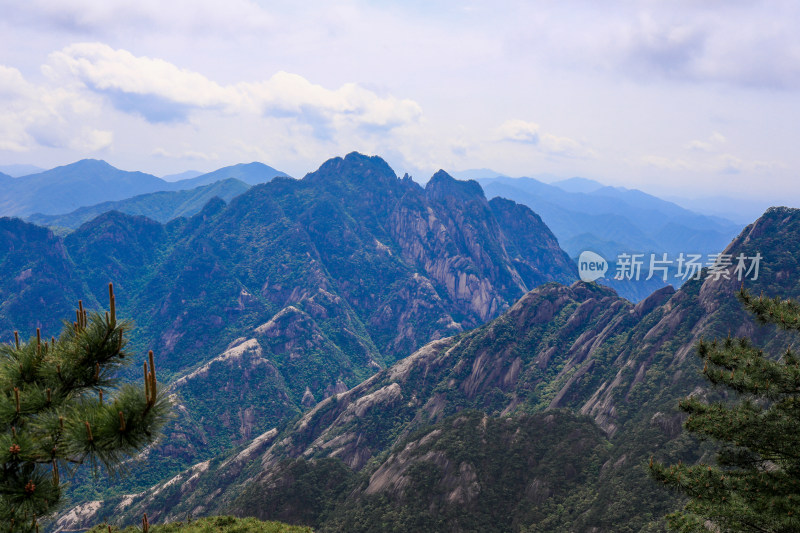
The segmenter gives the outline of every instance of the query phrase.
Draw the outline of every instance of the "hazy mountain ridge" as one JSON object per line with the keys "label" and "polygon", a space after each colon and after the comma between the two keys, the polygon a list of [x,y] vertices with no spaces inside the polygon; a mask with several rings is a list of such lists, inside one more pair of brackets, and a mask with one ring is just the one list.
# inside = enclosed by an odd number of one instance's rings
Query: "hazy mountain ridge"
{"label": "hazy mountain ridge", "polygon": [[12,177],[20,177],[45,171],[46,169],[33,165],[25,164],[12,164],[10,165],[0,165],[0,173]]}
{"label": "hazy mountain ridge", "polygon": [[5,181],[5,194],[0,200],[0,216],[23,216],[35,214],[58,215],[69,213],[79,208],[111,201],[120,201],[139,195],[162,191],[179,191],[209,184],[232,177],[249,184],[266,182],[277,176],[285,176],[285,174],[261,163],[235,165],[193,178],[170,182],[146,173],[119,170],[102,160],[86,159],[71,164]]}
{"label": "hazy mountain ridge", "polygon": [[[550,226],[571,255],[576,256],[582,250],[570,248],[567,243],[576,236],[583,234],[592,234],[601,242],[616,241],[630,247],[626,252],[690,252],[722,249],[742,226],[715,216],[707,216],[690,211],[672,203],[639,191],[605,186],[597,188],[591,187],[584,192],[563,190],[557,184],[549,185],[530,178],[495,178],[480,180],[489,197],[499,195],[529,206]],[[685,242],[687,235],[693,235],[695,242],[689,244]],[[663,231],[667,227],[672,227],[674,231]]]}
{"label": "hazy mountain ridge", "polygon": [[[464,531],[491,511],[472,504],[479,494],[494,494],[496,477],[486,474],[479,451],[486,442],[451,436],[460,411],[476,408],[493,418],[511,414],[508,424],[524,424],[516,413],[564,408],[589,417],[602,430],[611,447],[589,440],[600,462],[595,469],[573,465],[567,478],[556,478],[555,485],[543,489],[540,477],[527,480],[524,496],[508,494],[509,501],[522,496],[525,502],[495,524],[497,530],[566,531],[662,531],[661,516],[679,503],[649,480],[644,466],[650,455],[672,461],[695,461],[708,449],[681,433],[677,399],[690,393],[712,396],[716,394],[699,375],[692,347],[700,336],[747,335],[765,344],[769,353],[785,343],[786,335],[753,323],[733,297],[741,282],[730,279],[688,281],[677,293],[667,288],[634,306],[607,289],[581,283],[569,287],[547,284],[528,293],[501,317],[471,332],[433,342],[350,390],[327,399],[284,430],[267,432],[234,456],[216,459],[203,467],[205,473],[183,473],[167,491],[165,484],[129,499],[124,507],[110,500],[100,513],[134,517],[145,509],[169,509],[161,517],[177,516],[190,510],[202,513],[229,511],[266,517],[262,509],[273,509],[285,520],[312,523],[323,531],[368,531],[377,522],[389,530],[402,530],[415,516],[433,530]],[[751,290],[792,297],[800,297],[800,253],[784,244],[800,240],[800,211],[775,207],[743,231],[726,249],[726,253],[762,254],[765,259],[758,280],[746,282]],[[316,495],[317,516],[295,514],[272,506],[282,497],[289,508],[309,495],[297,491],[309,480],[347,480],[333,485],[329,496]],[[574,437],[556,438],[549,446],[556,465],[567,468],[554,449],[566,453]],[[490,458],[501,470],[517,459],[505,449]],[[458,510],[460,526],[430,520]],[[530,505],[544,512],[531,514]],[[483,424],[502,421],[489,417]]]}
{"label": "hazy mountain ridge", "polygon": [[[522,202],[545,215],[546,222],[554,228],[561,245],[575,258],[583,250],[597,251],[613,262],[618,253],[644,253],[647,261],[650,253],[661,254],[666,250],[673,258],[682,252],[708,254],[721,249],[740,227],[721,218],[703,216],[639,191],[607,186],[595,181],[579,178],[558,181],[548,185],[532,178],[508,178],[488,169],[457,172],[458,177],[478,176],[490,194],[509,198]],[[187,193],[189,187],[197,187],[232,177],[253,185],[284,174],[262,163],[235,165],[189,179],[162,183],[159,189],[182,189],[179,194],[160,193],[153,196],[143,195],[119,201],[86,206],[64,215],[30,214],[27,219],[38,224],[46,224],[62,233],[78,226],[104,211],[115,209],[132,214],[140,214],[165,222],[175,217],[193,215],[214,193],[228,201],[240,190],[229,183],[213,193],[208,188]],[[601,282],[613,288],[621,295],[635,302],[644,298],[653,291],[667,284],[679,285],[682,281],[674,269],[666,283],[658,276],[648,280],[646,270],[638,281],[613,280],[616,265],[612,263],[610,271]],[[57,170],[64,171],[90,162],[84,161]],[[179,199],[192,196],[185,205],[175,206]],[[119,172],[108,166],[106,171]]]}
{"label": "hazy mountain ridge", "polygon": [[243,163],[229,166],[191,178],[176,181],[175,183],[183,189],[196,187],[211,184],[216,182],[233,178],[249,185],[255,185],[266,182],[276,177],[290,177],[289,175],[263,163],[257,162]]}
{"label": "hazy mountain ridge", "polygon": [[181,217],[189,217],[200,211],[211,198],[218,197],[227,202],[247,190],[250,186],[234,178],[228,178],[206,185],[200,185],[194,188],[177,191],[160,191],[136,196],[122,200],[106,202],[79,208],[73,212],[61,215],[46,215],[38,213],[26,217],[26,220],[35,224],[58,228],[76,229],[83,224],[108,211],[118,211],[131,215],[142,215],[162,223]]}
{"label": "hazy mountain ridge", "polygon": [[[675,204],[636,190],[605,186],[592,180],[577,178],[547,184],[532,178],[517,178],[498,177],[480,179],[489,197],[496,196],[508,198],[528,206],[539,215],[558,238],[560,245],[575,259],[582,251],[589,250],[604,256],[610,263],[610,270],[600,282],[615,289],[619,294],[635,302],[645,298],[654,291],[668,284],[679,286],[683,281],[673,265],[666,283],[660,275],[648,280],[648,267],[651,253],[660,260],[665,252],[673,262],[681,254],[700,254],[704,263],[708,260],[708,256],[724,248],[743,226],[715,216],[707,216],[687,210]],[[638,280],[614,280],[617,256],[621,254],[644,253],[642,274]]]}

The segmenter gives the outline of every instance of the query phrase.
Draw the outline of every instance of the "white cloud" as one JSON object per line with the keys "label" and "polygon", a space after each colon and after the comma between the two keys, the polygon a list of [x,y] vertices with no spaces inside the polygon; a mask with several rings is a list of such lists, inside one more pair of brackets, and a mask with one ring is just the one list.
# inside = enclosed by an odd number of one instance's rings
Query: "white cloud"
{"label": "white cloud", "polygon": [[0,151],[29,151],[37,149],[74,150],[82,157],[94,152],[137,153],[166,161],[226,161],[254,157],[277,165],[277,160],[311,161],[355,150],[382,154],[403,144],[403,138],[421,135],[419,128],[424,122],[421,108],[415,101],[371,90],[356,83],[345,83],[334,89],[316,84],[299,75],[281,71],[264,80],[222,84],[204,75],[158,58],[140,56],[100,43],[78,43],[49,54],[47,63],[40,68],[44,78],[37,84],[27,81],[17,69],[0,66]]}
{"label": "white cloud", "polygon": [[31,92],[32,87],[31,84],[27,83],[18,69],[0,65],[0,98],[6,101],[23,97]]}
{"label": "white cloud", "polygon": [[713,132],[709,138],[709,140],[715,143],[725,143],[727,140],[725,136],[720,133],[716,131],[714,132]]}
{"label": "white cloud", "polygon": [[89,128],[84,128],[78,136],[67,145],[71,148],[81,152],[98,152],[109,148],[113,145],[114,135],[112,131]]}
{"label": "white cloud", "polygon": [[541,131],[540,127],[537,123],[516,119],[510,119],[501,124],[496,130],[496,138],[501,141],[507,141],[532,145],[538,150],[547,155],[575,158],[593,157],[597,155],[595,151],[587,148],[584,144],[571,138]]}
{"label": "white cloud", "polygon": [[28,108],[30,96],[33,91],[31,85],[26,82],[19,70],[0,65],[0,150],[15,151],[15,152],[24,151],[28,142],[28,137],[25,131],[26,124],[30,120],[25,117],[30,115]]}
{"label": "white cloud", "polygon": [[117,91],[144,94],[157,94],[177,103],[185,103],[201,107],[218,104],[230,98],[223,88],[199,74],[179,68],[163,60],[145,57],[137,57],[125,50],[116,50],[102,43],[82,43],[71,45],[58,52],[54,52],[50,57],[50,65],[44,67],[51,76],[73,77],[97,91]]}
{"label": "white cloud", "polygon": [[692,140],[685,146],[689,150],[703,152],[711,152],[716,150],[727,141],[726,137],[719,132],[715,131],[709,136],[707,140]]}
{"label": "white cloud", "polygon": [[596,155],[593,151],[585,149],[581,143],[570,138],[558,136],[547,133],[540,136],[540,145],[543,150],[552,155],[558,155],[570,157],[583,157]]}
{"label": "white cloud", "polygon": [[102,43],[82,43],[72,45],[50,55],[49,63],[44,68],[45,73],[55,80],[64,80],[67,84],[77,81],[90,91],[105,96],[120,111],[139,114],[152,123],[186,121],[193,110],[217,110],[227,113],[260,114],[283,118],[291,118],[310,125],[319,136],[326,137],[345,127],[387,129],[418,121],[423,111],[415,101],[380,95],[350,82],[334,90],[315,84],[296,74],[278,72],[268,80],[260,82],[243,82],[232,85],[222,85],[198,73],[180,68],[162,59],[136,56],[125,50],[116,50]]}
{"label": "white cloud", "polygon": [[[402,170],[416,166],[422,179],[438,168],[490,167],[510,175],[543,172],[567,176],[580,175],[636,187],[669,174],[670,182],[685,187],[704,181],[776,183],[779,176],[787,189],[796,189],[798,100],[795,93],[800,87],[800,4],[792,0],[761,2],[742,0],[609,1],[511,2],[499,9],[489,1],[420,3],[344,1],[334,3],[245,0],[106,1],[82,0],[0,1],[0,63],[19,69],[0,76],[0,159],[54,166],[89,155],[69,152],[66,147],[83,137],[83,147],[104,146],[92,130],[114,133],[102,156],[119,166],[162,174],[258,159],[298,176],[326,158],[356,150],[385,156]],[[50,78],[36,70],[45,61]],[[209,162],[198,157],[211,154],[220,157]],[[739,168],[740,175],[721,174]]]}
{"label": "white cloud", "polygon": [[793,0],[776,0],[768,2],[675,0],[670,2],[588,2],[584,0],[565,0],[550,4],[530,3],[524,15],[518,13],[517,18],[526,22],[526,28],[510,32],[509,48],[526,48],[536,59],[560,70],[596,71],[646,82],[669,80],[691,83],[718,83],[747,88],[800,89],[800,33],[796,30],[800,12],[800,4]]}
{"label": "white cloud", "polygon": [[687,149],[699,151],[707,152],[712,150],[713,146],[712,144],[706,141],[698,140],[692,140],[686,145]]}
{"label": "white cloud", "polygon": [[0,65],[0,145],[0,149],[18,152],[26,151],[37,145],[55,148],[66,148],[84,153],[101,151],[111,146],[113,142],[113,132],[85,125],[77,118],[96,107],[68,88],[38,86],[27,81],[17,69]]}
{"label": "white cloud", "polygon": [[[644,155],[639,158],[638,164],[657,169],[676,171],[688,170],[692,168],[692,164],[682,159],[656,155]],[[638,162],[634,162],[635,165]]]}
{"label": "white cloud", "polygon": [[698,152],[691,158],[650,154],[642,156],[634,160],[627,161],[634,166],[681,173],[691,173],[706,176],[715,174],[724,175],[729,175],[747,173],[761,173],[773,171],[785,167],[781,163],[774,161],[749,160],[729,153],[716,153]]}
{"label": "white cloud", "polygon": [[512,119],[504,122],[497,130],[498,135],[501,140],[527,143],[535,145],[539,143],[539,131],[540,127],[538,124],[517,119]]}
{"label": "white cloud", "polygon": [[163,158],[209,161],[215,161],[220,159],[219,155],[215,153],[207,153],[194,150],[185,150],[177,152],[173,152],[161,147],[158,147],[151,152],[152,156]]}

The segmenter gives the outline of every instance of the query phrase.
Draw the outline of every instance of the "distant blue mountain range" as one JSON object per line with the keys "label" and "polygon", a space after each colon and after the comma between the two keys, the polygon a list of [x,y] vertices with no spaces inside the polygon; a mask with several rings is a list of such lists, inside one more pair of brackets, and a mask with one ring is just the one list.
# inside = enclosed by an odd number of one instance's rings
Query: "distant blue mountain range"
{"label": "distant blue mountain range", "polygon": [[10,165],[0,165],[0,173],[12,177],[18,177],[42,172],[46,169],[33,165],[27,164],[12,164]]}
{"label": "distant blue mountain range", "polygon": [[613,288],[620,294],[634,301],[645,297],[662,286],[669,284],[679,286],[683,280],[675,277],[675,270],[671,271],[666,284],[662,278],[645,279],[648,273],[645,268],[639,280],[614,280],[616,261],[620,254],[642,254],[646,265],[652,253],[660,259],[665,252],[673,261],[681,254],[700,254],[705,264],[710,254],[720,253],[745,225],[721,217],[699,214],[676,204],[634,189],[606,186],[598,182],[583,178],[573,178],[548,184],[533,178],[494,177],[478,179],[488,198],[504,197],[526,205],[537,213],[558,238],[560,246],[575,260],[585,249],[598,253],[611,262],[611,272],[600,282]]}
{"label": "distant blue mountain range", "polygon": [[266,182],[277,176],[286,176],[286,174],[262,163],[238,164],[188,179],[171,182],[146,173],[120,170],[101,160],[87,159],[49,170],[16,178],[0,176],[3,192],[0,198],[0,216],[27,216],[36,213],[50,215],[67,214],[79,208],[111,201],[118,201],[144,194],[162,191],[176,191],[192,189],[230,178],[234,178],[249,185]]}

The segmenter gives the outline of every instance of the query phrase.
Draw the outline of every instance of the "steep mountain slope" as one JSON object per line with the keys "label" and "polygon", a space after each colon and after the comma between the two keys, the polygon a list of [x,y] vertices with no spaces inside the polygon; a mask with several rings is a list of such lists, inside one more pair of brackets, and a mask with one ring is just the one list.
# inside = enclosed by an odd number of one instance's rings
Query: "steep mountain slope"
{"label": "steep mountain slope", "polygon": [[[150,219],[111,211],[94,218],[52,246],[63,249],[68,278],[85,283],[86,302],[105,302],[108,281],[115,281],[118,314],[136,321],[131,348],[139,354],[153,348],[162,383],[170,383],[177,397],[179,415],[160,448],[151,451],[151,465],[126,482],[128,488],[152,483],[183,467],[245,442],[325,398],[344,391],[431,340],[446,337],[495,318],[531,288],[548,281],[572,282],[577,270],[544,224],[527,208],[502,200],[488,202],[476,182],[459,182],[440,171],[424,189],[409,178],[398,178],[383,159],[355,154],[329,161],[301,180],[279,178],[251,188],[228,203],[212,198],[198,214],[162,225]],[[12,328],[31,332],[35,324],[10,314],[0,335],[9,336]]]}
{"label": "steep mountain slope", "polygon": [[232,177],[206,185],[202,185],[195,188],[177,191],[163,191],[140,195],[118,201],[106,202],[84,207],[63,215],[44,215],[39,213],[28,216],[26,220],[35,224],[58,228],[76,229],[83,224],[108,211],[117,211],[131,215],[141,215],[162,223],[181,217],[189,217],[199,212],[213,197],[218,197],[227,202],[246,191],[250,186]]}
{"label": "steep mountain slope", "polygon": [[[702,381],[692,347],[701,336],[748,335],[777,357],[788,336],[757,324],[743,312],[733,295],[741,284],[731,266],[724,276],[688,281],[677,293],[668,287],[635,305],[596,284],[544,285],[528,293],[503,315],[476,330],[433,342],[346,392],[328,398],[281,431],[269,430],[235,454],[195,466],[169,482],[139,494],[105,502],[95,515],[133,519],[146,510],[164,520],[190,512],[201,514],[228,511],[312,524],[322,530],[343,531],[398,530],[414,525],[434,531],[470,531],[476,524],[489,530],[574,531],[661,531],[660,517],[678,504],[674,497],[658,488],[646,475],[646,460],[653,456],[670,461],[696,461],[709,449],[683,434],[676,399],[691,394],[712,397],[719,393]],[[758,278],[745,281],[750,290],[797,298],[800,294],[800,249],[792,244],[800,241],[800,210],[773,208],[732,242],[725,253],[763,256]],[[523,413],[551,413],[554,427],[572,429],[539,438],[542,450],[530,450],[510,435],[542,434],[547,416],[530,417]],[[326,490],[306,491],[313,479]],[[535,459],[526,465],[519,454]],[[497,506],[498,493],[506,507]],[[591,432],[601,429],[605,438]]]}
{"label": "steep mountain slope", "polygon": [[[495,316],[533,285],[543,281],[574,279],[574,268],[544,226],[531,217],[525,233],[541,235],[541,248],[512,249],[513,258],[503,245],[509,241],[477,185],[462,184],[443,175],[424,190],[409,180],[398,180],[382,160],[355,155],[330,161],[301,181],[279,178],[264,186],[257,186],[229,204],[212,203],[192,219],[167,226],[174,244],[150,276],[140,295],[139,315],[157,318],[140,322],[141,332],[165,358],[165,367],[175,371],[195,363],[192,355],[201,345],[219,353],[233,338],[223,339],[218,333],[239,323],[239,333],[262,324],[290,305],[303,309],[320,290],[339,296],[337,315],[356,314],[381,353],[390,358],[409,352],[432,337],[475,325]],[[74,233],[70,242],[86,242],[88,248],[103,249],[102,243],[92,243],[100,235],[90,224]],[[461,187],[472,187],[453,204],[436,195],[459,194]],[[548,265],[550,272],[540,272],[536,260]],[[194,324],[188,331],[180,324]]]}

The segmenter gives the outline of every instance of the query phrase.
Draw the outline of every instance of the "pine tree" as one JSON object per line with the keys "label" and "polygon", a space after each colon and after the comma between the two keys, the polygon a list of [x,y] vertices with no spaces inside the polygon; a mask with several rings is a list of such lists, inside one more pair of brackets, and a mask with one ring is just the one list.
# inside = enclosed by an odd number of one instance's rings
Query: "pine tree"
{"label": "pine tree", "polygon": [[[705,403],[692,396],[680,401],[680,408],[688,414],[684,428],[704,439],[711,439],[721,443],[714,465],[700,464],[691,466],[682,464],[668,466],[650,461],[650,470],[655,479],[690,497],[684,510],[667,516],[670,529],[687,532],[800,532],[800,359],[789,347],[779,361],[772,360],[746,338],[728,339],[722,341],[700,342],[697,350],[704,363],[703,374],[710,383],[736,391],[736,402]],[[800,331],[800,304],[791,300],[756,298],[742,288],[738,296],[741,302],[761,323],[774,324],[785,330]]]}
{"label": "pine tree", "polygon": [[12,344],[0,346],[0,459],[3,466],[0,476],[0,531],[38,531],[37,519],[57,509],[60,502],[64,475],[74,471],[77,465],[87,464],[96,470],[100,465],[112,473],[120,472],[124,461],[155,440],[168,417],[170,404],[157,383],[152,351],[144,367],[144,386],[139,387],[131,383],[120,384],[116,378],[118,371],[132,359],[124,350],[129,323],[117,320],[113,287],[109,284],[110,310],[102,316],[96,313],[89,315],[80,301],[73,323],[67,322],[58,338],[43,339],[40,330],[27,342],[21,342],[17,331]]}

